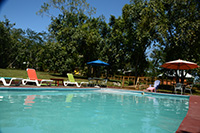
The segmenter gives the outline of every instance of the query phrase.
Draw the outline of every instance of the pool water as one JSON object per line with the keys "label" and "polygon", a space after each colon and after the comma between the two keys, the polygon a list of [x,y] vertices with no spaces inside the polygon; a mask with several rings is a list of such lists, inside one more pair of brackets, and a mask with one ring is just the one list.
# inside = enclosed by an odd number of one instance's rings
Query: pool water
{"label": "pool water", "polygon": [[64,133],[68,132],[75,133],[132,133],[134,132],[139,133],[161,133],[170,133],[176,131],[184,118],[188,110],[189,98],[149,95],[143,95],[140,93],[124,93],[121,91],[103,91],[61,91],[63,92],[55,91],[41,91],[37,92],[33,91],[0,91],[0,133],[22,133],[26,132],[33,133]]}

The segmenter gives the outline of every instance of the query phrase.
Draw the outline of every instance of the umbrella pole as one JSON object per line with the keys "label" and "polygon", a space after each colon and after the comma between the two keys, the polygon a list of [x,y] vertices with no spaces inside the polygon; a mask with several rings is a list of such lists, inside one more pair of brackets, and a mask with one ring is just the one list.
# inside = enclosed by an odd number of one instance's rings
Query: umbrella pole
{"label": "umbrella pole", "polygon": [[185,71],[185,76],[184,74],[184,70],[181,70],[181,83],[184,84],[184,80],[187,73]]}
{"label": "umbrella pole", "polygon": [[175,70],[176,82],[176,83],[180,83],[179,82],[178,70]]}

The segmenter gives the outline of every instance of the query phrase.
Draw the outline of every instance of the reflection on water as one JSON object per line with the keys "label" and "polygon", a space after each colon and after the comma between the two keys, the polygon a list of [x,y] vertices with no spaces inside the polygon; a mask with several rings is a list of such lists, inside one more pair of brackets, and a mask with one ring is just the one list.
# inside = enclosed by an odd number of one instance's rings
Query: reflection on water
{"label": "reflection on water", "polygon": [[67,95],[66,96],[66,102],[72,102],[73,94],[69,94]]}
{"label": "reflection on water", "polygon": [[[64,102],[71,103],[72,102],[73,94],[69,94],[67,95],[66,96],[66,101]],[[65,107],[70,108],[69,104],[68,106]]]}
{"label": "reflection on water", "polygon": [[0,96],[0,101],[4,100],[3,99],[3,96]]}
{"label": "reflection on water", "polygon": [[138,94],[103,92],[72,92],[11,92],[0,95],[0,125],[2,132],[8,132],[12,130],[18,132],[51,132],[88,132],[86,133],[101,132],[107,133],[114,132],[164,132],[175,132],[176,130],[187,113],[189,101],[187,98],[171,98],[159,96],[151,96]]}
{"label": "reflection on water", "polygon": [[[36,95],[28,95],[24,101],[24,105],[31,106],[32,106],[33,103],[35,103],[35,101],[32,101],[35,99]],[[25,109],[31,108],[33,107],[25,107]]]}

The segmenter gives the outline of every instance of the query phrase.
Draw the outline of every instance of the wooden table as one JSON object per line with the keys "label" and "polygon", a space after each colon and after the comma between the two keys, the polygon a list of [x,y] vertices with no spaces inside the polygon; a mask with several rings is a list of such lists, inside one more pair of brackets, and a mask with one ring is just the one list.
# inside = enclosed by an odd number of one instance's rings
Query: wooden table
{"label": "wooden table", "polygon": [[55,81],[55,86],[59,86],[59,81],[63,82],[62,83],[63,86],[64,84],[64,79],[52,78],[50,79]]}

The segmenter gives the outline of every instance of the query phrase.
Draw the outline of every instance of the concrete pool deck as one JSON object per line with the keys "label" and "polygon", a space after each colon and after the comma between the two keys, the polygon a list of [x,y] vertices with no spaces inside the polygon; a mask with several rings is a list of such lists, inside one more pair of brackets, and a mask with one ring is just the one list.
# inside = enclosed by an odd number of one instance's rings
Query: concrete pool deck
{"label": "concrete pool deck", "polygon": [[[176,133],[200,133],[200,96],[191,95],[189,99],[189,108],[186,116],[180,125]],[[57,87],[49,86],[45,87],[29,86],[16,86],[18,87],[11,86],[7,87],[3,86],[0,86],[0,91],[11,91],[26,90],[33,91],[50,90],[56,90],[60,91],[71,90],[99,90],[100,88],[85,87],[83,88],[69,87],[71,88],[63,87]],[[118,88],[109,88],[112,89],[120,89]],[[125,88],[124,90],[126,90]]]}
{"label": "concrete pool deck", "polygon": [[177,131],[175,132],[178,133],[200,133],[200,96],[192,96],[194,95],[190,96],[189,103],[189,109],[186,116],[180,125]]}

